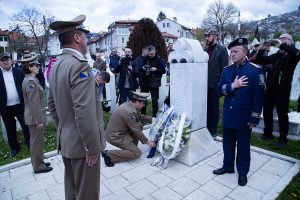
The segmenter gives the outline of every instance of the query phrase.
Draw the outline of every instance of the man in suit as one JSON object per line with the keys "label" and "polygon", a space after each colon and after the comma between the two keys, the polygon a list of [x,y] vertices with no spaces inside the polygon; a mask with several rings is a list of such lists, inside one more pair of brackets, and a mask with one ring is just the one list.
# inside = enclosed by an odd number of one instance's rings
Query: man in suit
{"label": "man in suit", "polygon": [[221,76],[224,67],[228,66],[228,59],[229,61],[227,50],[225,47],[217,43],[217,31],[213,29],[208,30],[210,31],[205,32],[206,42],[207,47],[206,51],[209,55],[208,68],[208,79],[207,102],[207,127],[211,134],[214,139],[217,135],[217,133],[219,118],[219,96],[217,95],[216,88]]}
{"label": "man in suit", "polygon": [[12,63],[10,55],[4,51],[0,57],[0,91],[0,113],[3,119],[7,132],[8,142],[11,149],[11,156],[14,157],[17,155],[21,148],[19,143],[17,139],[16,128],[16,122],[15,117],[17,118],[22,128],[26,144],[29,148],[30,139],[29,128],[25,125],[24,116],[24,103],[22,89],[22,84],[24,77],[24,73],[20,68],[12,67]]}
{"label": "man in suit", "polygon": [[106,138],[109,143],[121,149],[122,150],[115,150],[103,151],[102,153],[105,163],[108,167],[113,167],[115,163],[129,160],[139,158],[142,154],[141,150],[137,147],[139,140],[144,144],[148,144],[151,148],[156,146],[155,142],[148,140],[146,136],[143,134],[142,129],[143,125],[142,122],[152,123],[152,118],[148,116],[143,115],[140,113],[141,109],[145,106],[145,100],[146,102],[149,95],[149,93],[132,92],[132,97],[131,101],[126,102],[120,105],[112,114],[109,121],[108,126],[105,132]]}
{"label": "man in suit", "polygon": [[80,15],[69,21],[57,21],[50,24],[50,28],[57,31],[60,42],[64,48],[62,54],[52,68],[49,83],[50,87],[49,96],[49,110],[57,126],[57,133],[58,149],[61,153],[65,167],[65,196],[67,200],[72,199],[90,199],[92,200],[99,199],[100,185],[100,163],[99,154],[103,147],[104,134],[101,134],[101,128],[97,121],[96,101],[95,86],[95,81],[92,74],[91,69],[85,56],[87,49],[87,40],[86,35],[90,32],[84,28],[83,23],[86,19],[86,15]]}
{"label": "man in suit", "polygon": [[234,64],[225,68],[224,69],[220,80],[217,86],[217,91],[219,95],[225,95],[223,113],[223,149],[224,153],[223,166],[219,169],[213,171],[214,174],[218,175],[222,175],[226,173],[234,173],[235,147],[237,146],[236,166],[239,175],[238,182],[239,186],[245,186],[247,183],[247,176],[250,166],[250,137],[252,128],[259,123],[263,102],[265,83],[265,78],[261,68],[249,62],[246,57],[248,51],[246,38],[239,38],[229,44],[228,48],[230,49],[232,59]]}

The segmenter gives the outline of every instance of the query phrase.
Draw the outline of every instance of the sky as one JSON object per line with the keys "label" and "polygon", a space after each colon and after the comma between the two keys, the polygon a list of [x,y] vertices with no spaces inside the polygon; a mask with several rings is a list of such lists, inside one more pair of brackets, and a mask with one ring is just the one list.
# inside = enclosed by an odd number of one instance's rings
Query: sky
{"label": "sky", "polygon": [[[44,13],[54,16],[59,20],[70,20],[81,14],[85,14],[87,18],[83,25],[88,27],[91,32],[107,31],[107,27],[113,22],[117,20],[138,20],[144,17],[148,17],[156,21],[159,11],[163,11],[169,19],[177,18],[177,22],[187,27],[192,28],[201,27],[202,21],[210,4],[214,3],[216,1],[206,0],[110,0],[52,0],[0,0],[0,27],[2,30],[9,29],[10,24],[12,24],[11,17],[24,8],[34,7]],[[241,21],[257,20],[265,18],[270,14],[273,15],[277,15],[297,10],[300,5],[299,1],[293,0],[238,0],[234,1],[224,0],[220,0],[224,3],[232,2],[240,11],[241,15]]]}

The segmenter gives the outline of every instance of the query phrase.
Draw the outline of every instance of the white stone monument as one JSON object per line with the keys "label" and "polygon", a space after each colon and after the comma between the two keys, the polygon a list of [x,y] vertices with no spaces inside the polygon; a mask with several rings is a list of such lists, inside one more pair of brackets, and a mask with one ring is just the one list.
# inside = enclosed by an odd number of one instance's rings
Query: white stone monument
{"label": "white stone monument", "polygon": [[0,115],[1,126],[2,130],[3,138],[6,143],[8,143],[7,133],[6,128],[3,121],[1,116]]}
{"label": "white stone monument", "polygon": [[206,127],[207,99],[207,70],[208,54],[204,52],[199,42],[200,41],[183,38],[179,38],[174,45],[175,51],[171,52],[169,56],[170,68],[170,102],[175,111],[180,114],[185,113],[190,120],[192,120],[192,133],[191,131],[190,139],[185,148],[176,158],[176,160],[189,166],[192,166],[212,155],[218,152],[217,146]]}
{"label": "white stone monument", "polygon": [[105,83],[106,91],[106,99],[108,102],[108,106],[112,107],[111,108],[111,111],[109,112],[113,112],[116,107],[116,92],[115,79],[115,75],[111,72],[109,67],[107,67],[106,71],[109,72],[110,76],[110,82],[106,84]]}

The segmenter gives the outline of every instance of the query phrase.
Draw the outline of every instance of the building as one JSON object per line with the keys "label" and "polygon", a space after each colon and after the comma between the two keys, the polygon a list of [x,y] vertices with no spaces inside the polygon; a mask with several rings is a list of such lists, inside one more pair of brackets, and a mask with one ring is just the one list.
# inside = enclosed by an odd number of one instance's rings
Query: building
{"label": "building", "polygon": [[55,55],[60,55],[62,52],[62,47],[60,43],[58,38],[58,34],[55,32],[51,34],[48,42],[48,55],[57,56]]}
{"label": "building", "polygon": [[1,30],[0,28],[0,53],[8,51],[9,39],[9,32],[6,30]]}

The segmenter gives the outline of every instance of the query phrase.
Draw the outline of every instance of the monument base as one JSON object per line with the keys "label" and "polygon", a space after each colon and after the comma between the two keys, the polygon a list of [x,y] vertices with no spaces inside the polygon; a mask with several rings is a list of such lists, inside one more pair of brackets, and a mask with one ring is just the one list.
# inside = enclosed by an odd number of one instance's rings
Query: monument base
{"label": "monument base", "polygon": [[188,166],[192,166],[209,157],[213,155],[219,151],[219,150],[209,131],[205,127],[203,128],[191,133],[190,139],[186,146],[182,151],[175,159],[175,160]]}

